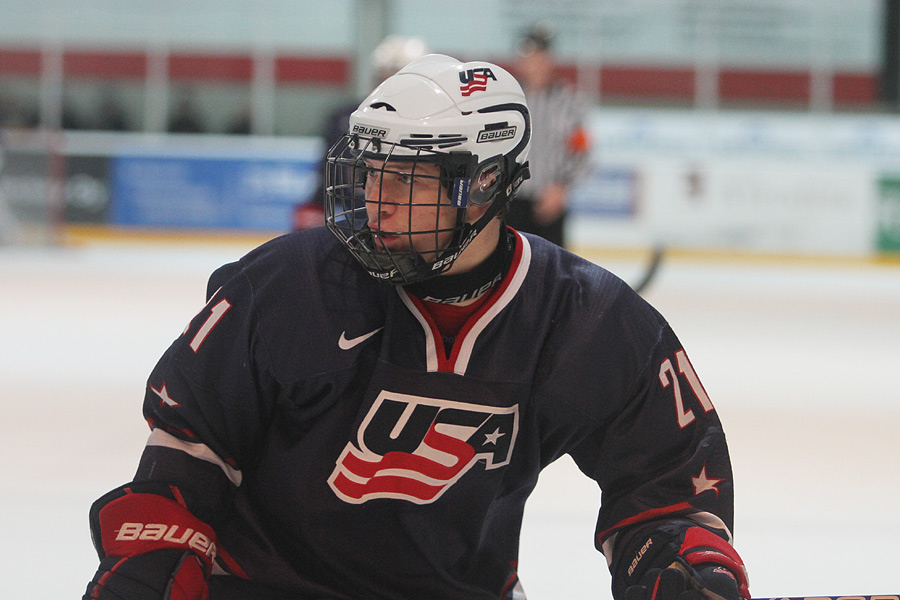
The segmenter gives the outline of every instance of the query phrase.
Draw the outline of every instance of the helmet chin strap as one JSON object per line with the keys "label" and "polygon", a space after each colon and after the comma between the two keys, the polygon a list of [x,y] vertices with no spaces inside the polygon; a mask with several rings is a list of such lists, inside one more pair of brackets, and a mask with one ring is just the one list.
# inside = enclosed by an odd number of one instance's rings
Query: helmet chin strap
{"label": "helmet chin strap", "polygon": [[[427,270],[429,265],[420,255],[413,253],[394,255],[388,253],[368,252],[354,255],[376,280],[377,279],[402,286],[411,280],[416,280]],[[374,248],[371,231],[366,226],[366,230],[362,232],[355,238],[353,243],[370,249]]]}
{"label": "helmet chin strap", "polygon": [[504,229],[498,233],[499,239],[496,247],[486,259],[469,271],[435,277],[405,286],[410,293],[428,302],[444,304],[453,304],[474,300],[483,296],[501,282],[508,271],[512,260],[515,238],[510,229]]}

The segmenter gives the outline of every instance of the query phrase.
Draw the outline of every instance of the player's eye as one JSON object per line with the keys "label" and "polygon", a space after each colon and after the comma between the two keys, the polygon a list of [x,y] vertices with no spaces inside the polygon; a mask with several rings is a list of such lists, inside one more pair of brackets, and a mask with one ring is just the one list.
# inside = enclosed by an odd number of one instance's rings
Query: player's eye
{"label": "player's eye", "polygon": [[379,171],[380,170],[365,166],[360,166],[355,169],[356,184],[364,187],[376,177]]}
{"label": "player's eye", "polygon": [[398,180],[405,185],[410,185],[413,181],[414,177],[411,173],[398,173]]}

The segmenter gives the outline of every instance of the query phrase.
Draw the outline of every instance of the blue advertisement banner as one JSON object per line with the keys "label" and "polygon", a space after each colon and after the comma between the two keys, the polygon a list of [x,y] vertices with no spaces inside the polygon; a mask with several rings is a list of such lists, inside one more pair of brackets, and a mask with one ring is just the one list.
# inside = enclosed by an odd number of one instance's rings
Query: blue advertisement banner
{"label": "blue advertisement banner", "polygon": [[637,170],[631,167],[603,167],[593,166],[576,182],[571,191],[569,200],[571,208],[575,213],[622,219],[632,218],[637,212],[639,203],[639,178]]}
{"label": "blue advertisement banner", "polygon": [[171,155],[133,154],[121,153],[113,159],[111,171],[113,200],[111,214],[112,224],[172,228],[211,228],[288,231],[291,226],[291,214],[294,207],[309,200],[317,186],[319,154],[311,152],[300,158]]}

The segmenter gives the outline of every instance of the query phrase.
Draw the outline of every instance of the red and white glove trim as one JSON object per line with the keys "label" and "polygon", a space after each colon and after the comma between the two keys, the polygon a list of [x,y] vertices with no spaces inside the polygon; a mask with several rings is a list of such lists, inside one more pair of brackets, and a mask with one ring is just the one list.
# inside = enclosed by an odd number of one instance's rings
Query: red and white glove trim
{"label": "red and white glove trim", "polygon": [[748,574],[745,565],[736,550],[726,541],[712,532],[702,527],[689,527],[685,533],[684,539],[678,554],[692,567],[704,564],[715,564],[724,567],[736,579],[742,598],[750,599]]}
{"label": "red and white glove trim", "polygon": [[102,549],[106,556],[131,557],[155,550],[171,548],[191,551],[199,557],[208,576],[217,551],[217,540],[212,528],[192,514],[187,508],[177,502],[152,493],[134,493],[126,488],[124,495],[110,502],[99,511],[99,520]]}

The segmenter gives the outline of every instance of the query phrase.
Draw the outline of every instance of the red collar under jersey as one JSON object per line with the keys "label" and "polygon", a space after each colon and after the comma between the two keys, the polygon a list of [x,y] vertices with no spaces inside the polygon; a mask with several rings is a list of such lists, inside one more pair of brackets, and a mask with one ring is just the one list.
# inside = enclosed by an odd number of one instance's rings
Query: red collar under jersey
{"label": "red collar under jersey", "polygon": [[[397,288],[402,300],[424,328],[426,339],[427,371],[450,372],[464,375],[476,340],[485,328],[515,296],[521,286],[530,265],[531,253],[530,245],[522,235],[515,231],[516,243],[510,268],[504,278],[493,291],[469,306],[462,307],[425,302],[402,288]],[[456,337],[448,355],[444,347],[443,335],[453,336],[455,332]]]}

